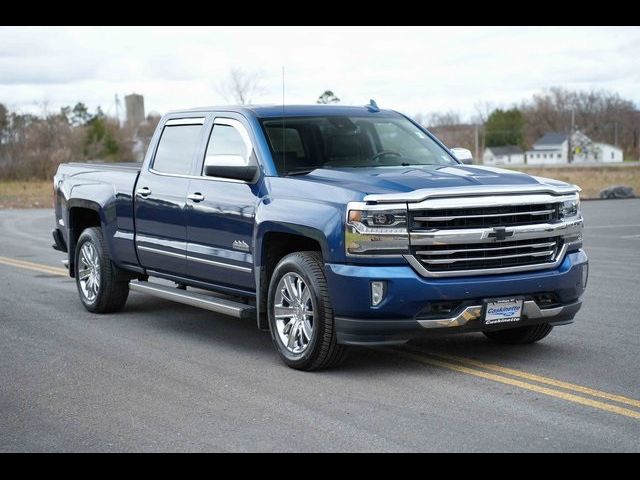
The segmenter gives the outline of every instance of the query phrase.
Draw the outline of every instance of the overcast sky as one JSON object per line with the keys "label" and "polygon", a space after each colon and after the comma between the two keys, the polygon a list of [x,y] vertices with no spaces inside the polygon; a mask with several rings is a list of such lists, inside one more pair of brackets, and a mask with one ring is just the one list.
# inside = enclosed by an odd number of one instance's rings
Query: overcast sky
{"label": "overcast sky", "polygon": [[468,117],[474,114],[476,104],[487,102],[494,106],[508,106],[550,86],[574,88],[602,88],[615,91],[640,106],[640,27],[587,27],[583,28],[539,27],[263,27],[158,28],[140,27],[54,27],[0,27],[0,103],[22,111],[39,111],[45,103],[51,110],[83,100],[92,109],[100,104],[106,113],[115,113],[114,96],[136,92],[144,95],[146,110],[162,113],[172,109],[226,103],[215,88],[233,66],[261,72],[264,93],[254,99],[259,103],[281,103],[281,68],[285,65],[286,103],[313,103],[325,89],[331,89],[347,104],[363,105],[373,97],[381,107],[398,109],[410,114],[454,110]]}

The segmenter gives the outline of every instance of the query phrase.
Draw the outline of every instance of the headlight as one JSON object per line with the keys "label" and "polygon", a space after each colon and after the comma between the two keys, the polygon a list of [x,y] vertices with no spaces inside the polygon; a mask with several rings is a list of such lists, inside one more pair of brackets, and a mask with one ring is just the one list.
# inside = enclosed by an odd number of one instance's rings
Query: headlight
{"label": "headlight", "polygon": [[369,206],[359,203],[353,203],[348,205],[345,241],[347,255],[395,255],[408,253],[407,211],[405,205],[381,205]]}
{"label": "headlight", "polygon": [[577,195],[576,198],[571,200],[565,201],[560,204],[560,218],[562,219],[576,217],[580,215],[580,201]]}

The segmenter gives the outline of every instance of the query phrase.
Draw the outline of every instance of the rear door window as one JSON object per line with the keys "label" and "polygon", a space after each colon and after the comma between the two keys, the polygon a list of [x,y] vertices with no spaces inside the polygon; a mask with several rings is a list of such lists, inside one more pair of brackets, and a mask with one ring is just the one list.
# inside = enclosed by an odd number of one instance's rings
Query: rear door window
{"label": "rear door window", "polygon": [[158,172],[162,173],[188,175],[191,173],[192,162],[199,145],[202,133],[203,124],[184,124],[182,125],[168,125],[164,127],[159,143],[153,164],[153,169]]}

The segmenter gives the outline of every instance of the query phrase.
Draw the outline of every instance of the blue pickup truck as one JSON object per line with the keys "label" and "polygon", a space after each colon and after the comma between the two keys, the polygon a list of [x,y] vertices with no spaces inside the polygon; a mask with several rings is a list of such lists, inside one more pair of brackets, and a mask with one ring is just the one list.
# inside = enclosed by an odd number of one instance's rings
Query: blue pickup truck
{"label": "blue pickup truck", "polygon": [[122,310],[131,290],[257,322],[257,328],[268,330],[284,363],[301,371],[337,366],[349,345],[399,344],[420,336],[460,332],[481,332],[498,343],[524,344],[542,340],[555,326],[571,323],[579,309],[588,274],[588,260],[582,248],[582,225],[577,186],[512,171],[465,164],[469,151],[449,149],[429,132],[402,114],[378,108],[374,103],[364,107],[323,106],[212,107],[171,112],[161,119],[142,164],[63,163],[54,176],[56,228],[52,231],[56,249],[67,253],[68,274],[75,278],[81,302],[89,312],[104,313]]}

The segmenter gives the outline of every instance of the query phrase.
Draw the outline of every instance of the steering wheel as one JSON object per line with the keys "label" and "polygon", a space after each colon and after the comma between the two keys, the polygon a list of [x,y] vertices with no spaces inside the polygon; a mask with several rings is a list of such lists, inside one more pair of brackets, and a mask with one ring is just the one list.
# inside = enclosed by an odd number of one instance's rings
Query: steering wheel
{"label": "steering wheel", "polygon": [[398,157],[402,157],[404,156],[400,153],[396,151],[390,150],[383,150],[372,157],[371,161],[379,163],[380,158],[386,155],[390,155]]}

